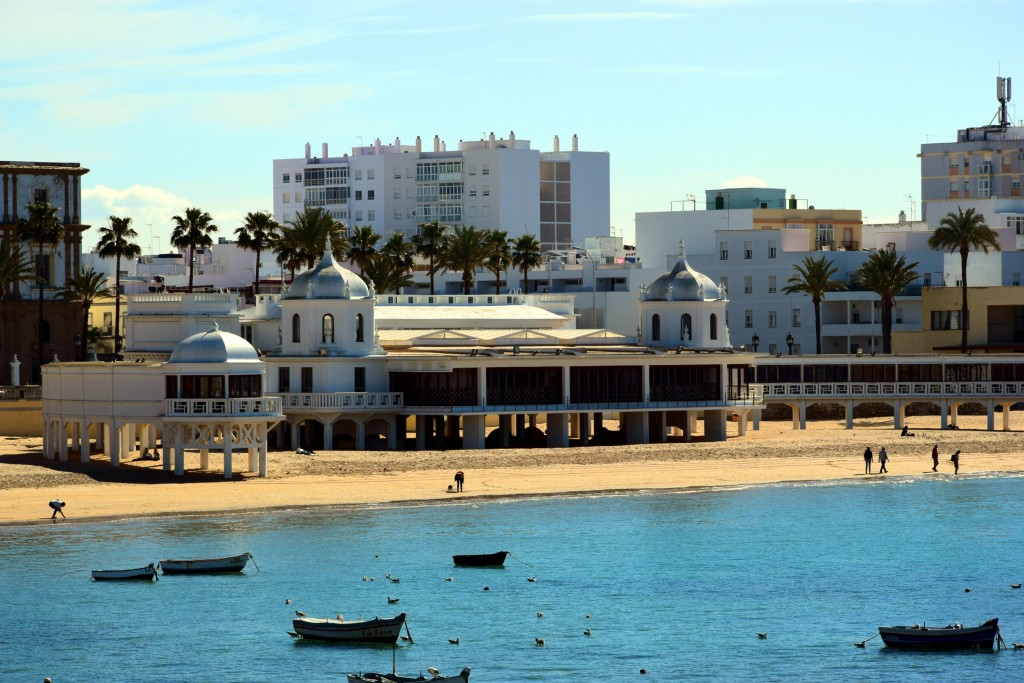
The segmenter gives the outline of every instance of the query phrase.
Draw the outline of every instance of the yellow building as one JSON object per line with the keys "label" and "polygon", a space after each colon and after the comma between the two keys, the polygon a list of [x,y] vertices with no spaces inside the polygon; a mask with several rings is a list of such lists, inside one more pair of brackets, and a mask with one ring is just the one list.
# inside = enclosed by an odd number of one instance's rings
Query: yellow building
{"label": "yellow building", "polygon": [[[1024,351],[1024,291],[1020,287],[1001,286],[997,287],[968,287],[968,349],[975,353]],[[924,287],[921,296],[922,327],[920,331],[899,332],[893,334],[893,354],[917,353],[959,353],[961,349],[961,313],[962,291],[960,287]]]}

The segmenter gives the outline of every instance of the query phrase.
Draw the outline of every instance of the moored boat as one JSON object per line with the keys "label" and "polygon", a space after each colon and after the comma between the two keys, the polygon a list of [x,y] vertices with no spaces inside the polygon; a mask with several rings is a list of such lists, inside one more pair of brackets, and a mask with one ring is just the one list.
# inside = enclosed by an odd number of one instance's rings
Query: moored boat
{"label": "moored boat", "polygon": [[468,683],[471,669],[465,666],[459,674],[451,676],[444,676],[439,673],[434,674],[435,669],[430,670],[432,677],[428,678],[421,674],[417,676],[404,676],[393,674],[376,673],[348,674],[348,683],[413,683],[427,681],[434,683]]}
{"label": "moored boat", "polygon": [[347,621],[339,619],[302,617],[293,619],[294,635],[312,639],[346,643],[380,643],[393,644],[397,642],[402,627],[405,623],[406,614],[402,613],[392,618],[378,618],[361,621]]}
{"label": "moored boat", "polygon": [[499,552],[488,554],[479,554],[453,555],[453,561],[456,566],[471,567],[494,567],[503,566],[505,560],[509,551],[499,551]]}
{"label": "moored boat", "polygon": [[159,580],[156,569],[152,562],[146,566],[140,568],[117,570],[92,570],[92,578],[97,581],[118,580]]}
{"label": "moored boat", "polygon": [[886,646],[901,649],[931,650],[992,649],[995,640],[999,635],[998,618],[993,618],[975,627],[963,627],[959,623],[937,628],[924,625],[879,627],[879,635]]}
{"label": "moored boat", "polygon": [[164,574],[224,573],[241,572],[253,555],[247,552],[239,555],[220,558],[189,560],[160,560],[159,565]]}

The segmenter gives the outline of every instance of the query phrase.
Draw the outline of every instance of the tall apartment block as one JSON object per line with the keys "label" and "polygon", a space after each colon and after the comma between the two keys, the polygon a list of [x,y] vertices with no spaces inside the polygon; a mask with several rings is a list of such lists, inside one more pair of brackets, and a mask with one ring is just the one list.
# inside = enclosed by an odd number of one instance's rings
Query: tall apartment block
{"label": "tall apartment block", "polygon": [[582,245],[584,237],[610,235],[609,153],[579,151],[575,134],[569,150],[562,151],[557,135],[549,152],[532,149],[528,140],[517,139],[514,133],[500,140],[492,132],[487,139],[459,142],[457,150],[450,151],[437,135],[428,151],[418,136],[414,145],[403,145],[397,137],[392,144],[382,144],[378,138],[372,145],[352,148],[350,155],[330,156],[326,142],[316,157],[307,142],[304,157],[273,161],[274,218],[283,224],[307,207],[322,207],[347,226],[371,226],[383,236],[398,231],[413,235],[419,224],[436,221],[453,226],[466,225],[507,231],[510,237],[526,234],[538,235],[546,250]]}
{"label": "tall apartment block", "polygon": [[1010,99],[1011,78],[997,78],[997,97],[1000,107],[990,125],[960,129],[954,142],[922,144],[920,153],[921,175],[922,217],[934,229],[943,216],[959,207],[972,208],[984,215],[989,226],[995,228],[1014,227],[1018,236],[1024,235],[1024,198],[1021,191],[1021,182],[1024,177],[1024,125],[1013,126],[1007,114],[1007,104]]}

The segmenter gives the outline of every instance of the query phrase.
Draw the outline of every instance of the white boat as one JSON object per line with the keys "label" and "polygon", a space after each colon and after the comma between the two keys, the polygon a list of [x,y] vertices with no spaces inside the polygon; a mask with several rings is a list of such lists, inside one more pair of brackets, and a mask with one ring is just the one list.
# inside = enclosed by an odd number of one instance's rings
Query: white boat
{"label": "white boat", "polygon": [[421,674],[415,677],[392,674],[378,673],[348,674],[348,683],[412,683],[428,681],[435,683],[469,683],[471,667],[465,667],[459,674],[452,676],[443,676],[435,669],[430,670],[432,677],[428,678]]}
{"label": "white boat", "polygon": [[189,560],[160,560],[159,565],[164,574],[215,573],[222,573],[241,572],[253,555],[247,552],[239,555],[220,558]]}
{"label": "white boat", "polygon": [[92,578],[97,581],[116,580],[159,580],[155,566],[151,563],[144,567],[132,569],[114,570],[92,570]]}
{"label": "white boat", "polygon": [[382,643],[395,644],[406,619],[406,614],[402,613],[395,617],[382,619],[378,617],[364,621],[347,621],[338,619],[302,617],[293,619],[294,635],[312,639],[348,643]]}

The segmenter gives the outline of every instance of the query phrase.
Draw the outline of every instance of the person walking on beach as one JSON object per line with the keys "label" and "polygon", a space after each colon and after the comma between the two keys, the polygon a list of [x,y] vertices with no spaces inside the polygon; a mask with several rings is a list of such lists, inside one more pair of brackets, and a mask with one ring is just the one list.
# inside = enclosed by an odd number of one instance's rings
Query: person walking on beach
{"label": "person walking on beach", "polygon": [[958,474],[959,464],[960,450],[956,450],[951,457],[951,461],[954,465],[954,475]]}
{"label": "person walking on beach", "polygon": [[864,453],[865,469],[865,474],[871,474],[871,468],[873,460],[873,455],[870,446],[865,449]]}
{"label": "person walking on beach", "polygon": [[939,460],[939,452],[937,443],[933,447],[932,454],[933,466],[932,471],[937,472],[937,468]]}
{"label": "person walking on beach", "polygon": [[886,448],[883,446],[880,451],[879,455],[879,459],[880,467],[879,473],[887,473],[886,464],[889,458],[887,452]]}
{"label": "person walking on beach", "polygon": [[456,483],[457,488],[457,492],[462,492],[463,488],[464,478],[464,473],[460,470],[455,473],[454,480]]}
{"label": "person walking on beach", "polygon": [[51,517],[51,519],[55,519],[56,515],[59,511],[63,519],[67,516],[64,514],[62,509],[66,504],[59,499],[55,499],[48,503],[49,507],[53,510]]}

